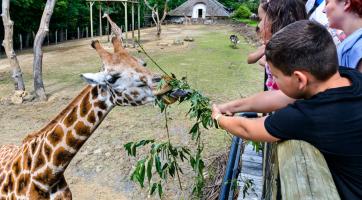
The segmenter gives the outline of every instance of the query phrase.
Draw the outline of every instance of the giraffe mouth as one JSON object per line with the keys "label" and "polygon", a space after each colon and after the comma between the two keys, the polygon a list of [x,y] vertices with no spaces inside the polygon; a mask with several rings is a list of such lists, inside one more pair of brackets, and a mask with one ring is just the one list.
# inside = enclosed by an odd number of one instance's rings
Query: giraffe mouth
{"label": "giraffe mouth", "polygon": [[166,84],[162,85],[161,88],[157,89],[153,91],[153,95],[160,99],[162,99],[164,103],[169,104],[171,104],[175,102],[181,98],[185,97],[191,93],[191,91],[179,89],[173,89],[169,84],[169,83],[172,79],[172,78],[167,76],[163,76],[162,78]]}

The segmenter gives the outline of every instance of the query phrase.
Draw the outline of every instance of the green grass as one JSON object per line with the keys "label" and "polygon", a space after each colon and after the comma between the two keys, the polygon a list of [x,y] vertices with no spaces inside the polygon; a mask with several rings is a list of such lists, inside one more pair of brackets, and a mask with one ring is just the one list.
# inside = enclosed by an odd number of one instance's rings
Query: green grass
{"label": "green grass", "polygon": [[244,23],[251,26],[256,27],[258,25],[258,21],[247,19],[233,19],[236,20],[238,22]]}
{"label": "green grass", "polygon": [[[157,46],[149,47],[147,43],[143,46],[153,58],[169,73],[173,73],[179,78],[185,76],[192,87],[200,91],[214,103],[221,103],[258,92],[262,90],[263,71],[258,65],[247,65],[246,60],[247,54],[256,49],[247,43],[240,37],[241,41],[236,48],[232,48],[229,36],[236,33],[231,32],[231,28],[226,26],[201,26],[200,35],[194,36],[195,42],[187,43],[187,47],[174,47],[162,49]],[[32,132],[38,129],[69,103],[71,98],[75,96],[85,84],[78,75],[87,72],[97,72],[101,65],[98,55],[88,46],[71,49],[66,51],[57,50],[49,51],[44,55],[43,74],[46,92],[51,94],[54,100],[50,100],[45,103],[25,104],[18,107],[13,105],[8,106],[0,105],[1,111],[4,115],[0,120],[3,129],[9,138],[14,137],[17,132],[21,136],[30,126]],[[142,139],[156,139],[160,141],[167,139],[164,126],[164,116],[160,112],[159,108],[150,105],[138,107],[118,107],[113,110],[97,130],[97,135],[91,137],[89,141],[83,148],[90,152],[103,143],[119,148],[122,156],[127,157],[122,147],[125,143]],[[189,108],[188,104],[175,105],[169,109],[169,123],[171,139],[177,145],[187,145],[191,147],[195,146],[188,133],[194,121],[187,118],[186,114]],[[229,137],[221,129],[203,130],[202,138],[205,145],[204,158],[210,158],[210,156],[224,152],[228,145]],[[32,76],[31,54],[26,61],[23,56],[20,61],[24,74],[27,90],[32,91]],[[0,98],[9,95],[12,89],[12,82],[9,75],[7,74],[0,79]],[[134,162],[122,162],[116,159],[114,168],[122,169],[120,173],[128,174],[130,169]],[[185,167],[186,171],[184,176],[185,188],[191,188],[193,174]],[[169,195],[177,193],[175,188],[176,182],[170,181]],[[146,59],[149,68],[153,71],[162,73],[150,61]],[[76,168],[87,168],[83,165]],[[141,193],[148,193],[143,189]],[[101,162],[110,162],[108,159]]]}

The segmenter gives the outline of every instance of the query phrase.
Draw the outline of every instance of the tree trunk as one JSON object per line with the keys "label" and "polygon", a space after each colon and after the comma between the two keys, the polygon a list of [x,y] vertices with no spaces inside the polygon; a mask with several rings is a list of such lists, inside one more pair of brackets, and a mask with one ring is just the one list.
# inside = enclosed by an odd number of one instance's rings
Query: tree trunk
{"label": "tree trunk", "polygon": [[162,24],[166,17],[167,13],[167,0],[165,0],[164,5],[163,11],[163,15],[162,18],[160,18],[158,10],[157,5],[154,5],[153,7],[149,4],[148,0],[144,0],[145,5],[152,11],[152,18],[155,23],[157,32],[156,35],[159,40],[160,38],[162,29],[161,28]]}
{"label": "tree trunk", "polygon": [[161,23],[157,23],[156,27],[157,29],[157,37],[160,38],[162,29],[161,28]]}
{"label": "tree trunk", "polygon": [[25,46],[27,49],[30,45],[30,41],[31,33],[27,33],[26,35]]}
{"label": "tree trunk", "polygon": [[47,0],[43,13],[40,24],[39,29],[36,35],[34,42],[33,50],[34,52],[33,73],[34,83],[34,90],[36,95],[43,101],[47,99],[45,92],[42,76],[42,57],[43,59],[42,45],[46,35],[49,30],[49,25],[50,21],[53,11],[56,0]]}
{"label": "tree trunk", "polygon": [[13,48],[13,26],[14,24],[12,20],[11,22],[10,15],[10,5],[9,0],[3,0],[2,3],[2,17],[4,28],[4,39],[2,44],[5,50],[5,52],[10,62],[10,64],[12,71],[12,77],[14,81],[15,90],[20,90],[24,91],[25,89],[24,80],[23,82],[22,72],[15,52]]}

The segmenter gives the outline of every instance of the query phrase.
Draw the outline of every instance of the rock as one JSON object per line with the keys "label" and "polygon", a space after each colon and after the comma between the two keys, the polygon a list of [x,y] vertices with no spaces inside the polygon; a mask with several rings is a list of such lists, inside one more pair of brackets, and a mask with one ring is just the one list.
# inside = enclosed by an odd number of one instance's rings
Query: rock
{"label": "rock", "polygon": [[21,104],[23,101],[25,96],[29,95],[30,94],[26,91],[18,90],[17,89],[11,97],[11,99],[10,99],[13,104]]}
{"label": "rock", "polygon": [[35,99],[35,95],[29,94],[27,95],[24,97],[23,96],[23,101],[28,101],[29,102],[34,100]]}
{"label": "rock", "polygon": [[183,41],[179,39],[175,39],[173,42],[173,45],[182,45],[185,43]]}
{"label": "rock", "polygon": [[99,164],[96,168],[96,172],[98,173],[102,171],[103,167],[100,165]]}
{"label": "rock", "polygon": [[15,95],[14,94],[11,98],[11,102],[14,104],[22,104],[23,100],[23,98]]}
{"label": "rock", "polygon": [[109,152],[105,153],[106,158],[107,157],[110,157],[112,155],[110,154],[112,153]]}
{"label": "rock", "polygon": [[160,42],[156,45],[164,47],[169,46],[169,43],[165,42]]}
{"label": "rock", "polygon": [[195,41],[194,40],[192,37],[186,36],[184,39],[184,41],[191,42]]}
{"label": "rock", "polygon": [[102,149],[98,149],[94,151],[94,154],[100,154],[102,151]]}

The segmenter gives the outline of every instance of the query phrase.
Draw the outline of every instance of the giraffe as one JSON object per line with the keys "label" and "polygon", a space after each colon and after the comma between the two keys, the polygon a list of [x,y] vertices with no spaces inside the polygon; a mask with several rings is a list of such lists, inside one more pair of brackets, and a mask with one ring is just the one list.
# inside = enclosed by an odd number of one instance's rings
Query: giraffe
{"label": "giraffe", "polygon": [[188,17],[184,12],[183,16],[184,14],[184,20],[185,18],[184,24],[186,25],[190,24],[191,25],[192,24],[191,17]]}
{"label": "giraffe", "polygon": [[112,41],[114,48],[114,53],[109,53],[102,47],[98,41],[93,41],[92,46],[97,52],[104,64],[104,70],[97,73],[87,73],[80,75],[88,84],[72,102],[43,128],[36,132],[27,135],[20,146],[10,145],[5,145],[0,148],[0,200],[10,200],[14,199],[21,200],[68,200],[72,199],[72,195],[63,174],[72,159],[112,109],[116,106],[139,106],[154,101],[155,97],[163,93],[155,92],[156,84],[160,81],[160,77],[150,72],[147,68],[140,66],[126,50],[122,46],[119,40],[114,37]]}
{"label": "giraffe", "polygon": [[108,13],[104,13],[102,17],[103,18],[107,18],[108,21],[111,27],[111,31],[112,35],[116,36],[122,43],[123,44],[122,28],[121,28],[114,22],[113,21],[110,17]]}
{"label": "giraffe", "polygon": [[[123,42],[123,37],[122,26],[121,28],[110,18],[109,14],[105,13],[104,13],[102,17],[103,18],[107,18],[108,21],[111,27],[111,35],[114,35],[117,39],[121,41],[122,46],[125,46]],[[146,62],[141,59],[133,57],[143,66],[146,66],[147,64]]]}

